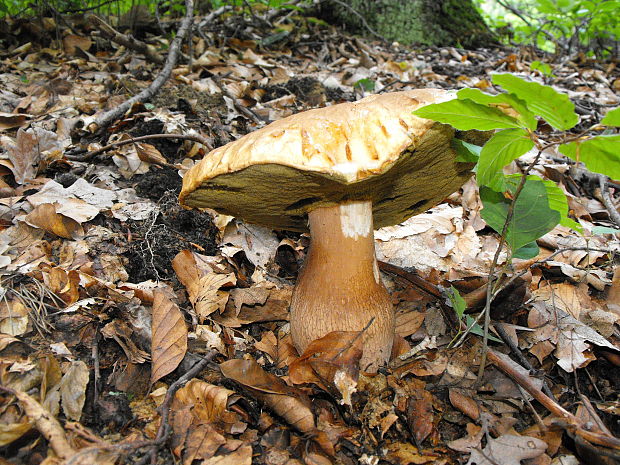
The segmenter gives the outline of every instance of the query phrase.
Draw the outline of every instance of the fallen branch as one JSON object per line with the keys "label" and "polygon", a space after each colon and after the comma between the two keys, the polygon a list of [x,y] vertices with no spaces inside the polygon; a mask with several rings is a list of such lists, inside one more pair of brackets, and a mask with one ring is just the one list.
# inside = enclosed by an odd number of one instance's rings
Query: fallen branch
{"label": "fallen branch", "polygon": [[562,420],[558,423],[565,428],[568,432],[577,436],[591,444],[602,446],[616,451],[620,451],[620,439],[604,433],[591,431],[587,429],[587,425],[582,425],[578,418],[558,404],[557,402],[546,395],[533,383],[530,377],[514,369],[512,365],[505,360],[503,355],[489,348],[487,351],[488,360],[536,399],[541,404],[554,415],[558,416]]}
{"label": "fallen branch", "polygon": [[143,54],[148,61],[158,64],[164,63],[164,60],[160,54],[156,51],[154,47],[143,42],[131,36],[125,35],[117,31],[110,25],[101,18],[93,14],[88,16],[88,20],[93,26],[98,28],[105,37],[120,45],[137,52]]}
{"label": "fallen branch", "polygon": [[193,0],[185,0],[186,13],[177,32],[177,34],[171,43],[168,55],[164,67],[160,73],[147,88],[115,108],[104,113],[97,118],[92,124],[98,129],[106,127],[130,109],[135,103],[147,101],[154,96],[169,78],[177,61],[181,45],[190,27],[193,17]]}
{"label": "fallen branch", "polygon": [[61,424],[42,405],[29,395],[23,392],[6,387],[0,386],[0,389],[15,396],[22,406],[28,418],[35,424],[36,428],[45,438],[48,441],[54,452],[61,460],[65,460],[74,455],[76,451],[71,447],[66,437],[65,432]]}

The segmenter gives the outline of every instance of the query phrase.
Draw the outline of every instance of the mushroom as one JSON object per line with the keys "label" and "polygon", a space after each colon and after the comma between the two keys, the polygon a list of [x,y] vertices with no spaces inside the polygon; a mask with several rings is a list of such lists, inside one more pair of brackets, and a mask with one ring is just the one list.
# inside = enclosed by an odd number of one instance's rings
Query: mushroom
{"label": "mushroom", "polygon": [[457,162],[451,143],[455,131],[450,127],[414,116],[411,112],[421,106],[450,98],[446,92],[434,88],[372,95],[356,102],[339,104],[296,114],[275,122],[211,152],[185,174],[180,199],[182,205],[195,208],[208,208],[271,228],[298,231],[310,231],[311,242],[306,261],[299,275],[290,306],[291,339],[301,354],[312,341],[334,331],[363,331],[361,368],[372,372],[389,360],[395,333],[395,319],[390,297],[381,280],[375,256],[373,228],[396,224],[435,205],[460,187],[471,175],[471,165]]}

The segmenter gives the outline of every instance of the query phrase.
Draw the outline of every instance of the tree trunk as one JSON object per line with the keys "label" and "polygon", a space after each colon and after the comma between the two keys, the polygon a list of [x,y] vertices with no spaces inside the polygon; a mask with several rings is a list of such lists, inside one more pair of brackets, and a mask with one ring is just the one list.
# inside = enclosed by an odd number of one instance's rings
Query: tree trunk
{"label": "tree trunk", "polygon": [[[405,44],[413,44],[439,46],[460,46],[466,48],[472,48],[497,44],[497,41],[474,6],[471,0],[342,0],[362,16],[370,27],[387,40],[396,41]],[[357,15],[353,14],[351,10],[330,1],[322,3],[321,12],[324,18],[333,23],[344,25],[353,32],[369,37],[373,36]]]}

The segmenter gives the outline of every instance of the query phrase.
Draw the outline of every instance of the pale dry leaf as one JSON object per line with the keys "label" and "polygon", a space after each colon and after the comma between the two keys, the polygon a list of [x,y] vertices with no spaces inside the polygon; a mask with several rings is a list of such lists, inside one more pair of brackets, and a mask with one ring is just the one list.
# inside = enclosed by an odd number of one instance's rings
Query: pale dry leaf
{"label": "pale dry leaf", "polygon": [[151,384],[155,383],[159,379],[175,370],[185,355],[187,348],[187,328],[181,311],[178,306],[169,299],[165,292],[159,290],[155,290],[152,310],[153,314],[152,319],[152,344],[151,353],[152,359]]}
{"label": "pale dry leaf", "polygon": [[90,371],[87,365],[81,361],[74,361],[67,372],[63,377],[60,383],[60,390],[63,412],[68,419],[75,421],[79,421],[82,413],[86,397],[86,390],[89,380]]}
{"label": "pale dry leaf", "polygon": [[12,423],[0,423],[0,447],[3,447],[9,444],[23,436],[26,433],[32,429],[32,425],[28,422]]}
{"label": "pale dry leaf", "polygon": [[234,451],[225,455],[218,455],[202,461],[201,465],[252,465],[252,457],[253,451],[251,445],[247,444],[238,448]]}
{"label": "pale dry leaf", "polygon": [[236,284],[236,278],[234,273],[216,273],[207,269],[199,264],[196,256],[189,251],[185,250],[178,253],[172,262],[173,268],[182,284],[186,287],[190,301],[194,307],[201,323],[210,315],[216,311],[223,312],[229,297],[229,293],[220,289]]}
{"label": "pale dry leaf", "polygon": [[54,204],[45,203],[38,206],[25,217],[25,222],[29,225],[66,239],[73,239],[81,237],[85,234],[81,225],[73,219],[57,213]]}
{"label": "pale dry leaf", "polygon": [[196,460],[203,460],[212,458],[219,448],[226,443],[225,437],[216,430],[213,425],[206,423],[193,424],[187,433],[184,444],[183,465],[191,465]]}
{"label": "pale dry leaf", "polygon": [[63,146],[58,142],[58,137],[55,133],[39,128],[30,128],[26,130],[20,128],[17,133],[15,141],[7,137],[0,138],[0,144],[6,151],[9,159],[12,165],[10,168],[13,173],[15,180],[18,184],[23,184],[26,180],[35,178],[39,164],[46,159],[59,156]]}
{"label": "pale dry leaf", "polygon": [[503,465],[521,465],[522,460],[535,458],[543,454],[547,448],[547,444],[543,441],[534,437],[520,436],[506,434],[494,439],[487,435],[487,444],[483,450],[473,449],[467,465],[495,465],[500,463]]}
{"label": "pale dry leaf", "polygon": [[273,230],[260,226],[243,223],[236,221],[228,224],[222,240],[222,244],[228,244],[242,249],[245,253],[248,260],[256,266],[265,269],[269,263],[275,259],[279,241]]}

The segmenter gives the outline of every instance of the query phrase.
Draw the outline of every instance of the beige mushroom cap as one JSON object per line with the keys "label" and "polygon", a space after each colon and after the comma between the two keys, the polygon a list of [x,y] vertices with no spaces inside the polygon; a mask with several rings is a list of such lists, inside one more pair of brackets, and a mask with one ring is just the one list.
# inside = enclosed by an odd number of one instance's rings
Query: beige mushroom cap
{"label": "beige mushroom cap", "polygon": [[445,91],[434,89],[422,89],[373,95],[360,100],[302,112],[280,120],[212,151],[185,174],[180,199],[181,204],[187,207],[208,208],[271,228],[301,231],[307,231],[306,213],[314,208],[355,200],[372,200],[375,228],[399,223],[419,212],[428,209],[459,188],[470,176],[471,165],[457,162],[451,143],[454,132],[452,128],[413,115],[412,111],[419,107],[450,98]]}

